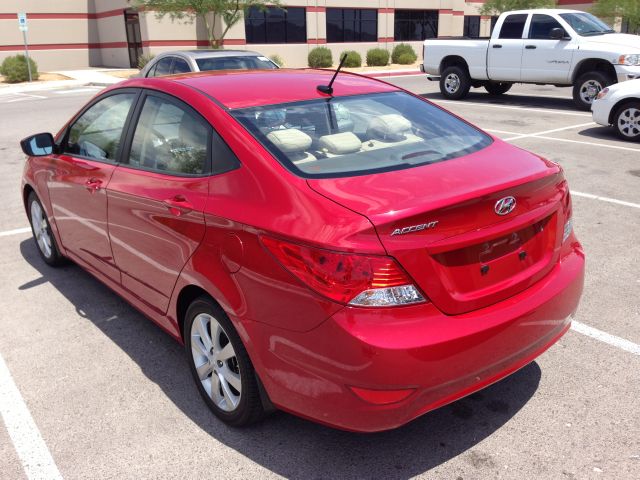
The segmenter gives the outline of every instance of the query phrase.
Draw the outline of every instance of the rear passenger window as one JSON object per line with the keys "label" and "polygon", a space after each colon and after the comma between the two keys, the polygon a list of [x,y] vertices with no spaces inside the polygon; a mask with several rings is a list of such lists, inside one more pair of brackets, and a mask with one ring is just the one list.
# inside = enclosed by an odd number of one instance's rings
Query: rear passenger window
{"label": "rear passenger window", "polygon": [[165,57],[160,60],[153,71],[153,75],[148,75],[156,77],[158,76],[169,75],[171,69],[172,57]]}
{"label": "rear passenger window", "polygon": [[194,113],[166,99],[154,96],[147,96],[136,127],[132,143],[129,158],[129,165],[178,175],[201,175],[209,172],[208,151],[210,128],[208,124]]}
{"label": "rear passenger window", "polygon": [[181,73],[186,73],[191,72],[191,70],[188,64],[184,59],[178,58],[176,57],[174,61],[172,69],[172,73],[176,74]]}
{"label": "rear passenger window", "polygon": [[532,19],[529,36],[530,39],[551,39],[550,33],[552,29],[557,28],[562,28],[559,22],[552,17],[548,15],[534,14]]}
{"label": "rear passenger window", "polygon": [[502,25],[500,32],[499,39],[521,39],[523,34],[524,28],[527,18],[527,14],[514,14],[512,15],[508,15]]}

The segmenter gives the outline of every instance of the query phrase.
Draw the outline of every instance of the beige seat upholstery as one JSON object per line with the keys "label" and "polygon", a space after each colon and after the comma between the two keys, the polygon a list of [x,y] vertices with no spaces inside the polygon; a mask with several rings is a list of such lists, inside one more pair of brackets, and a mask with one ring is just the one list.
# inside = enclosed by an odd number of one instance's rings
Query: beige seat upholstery
{"label": "beige seat upholstery", "polygon": [[424,141],[420,138],[411,132],[412,125],[410,121],[404,117],[398,114],[388,114],[372,118],[367,129],[367,141],[363,142],[362,149],[365,151]]}
{"label": "beige seat upholstery", "polygon": [[316,160],[316,157],[306,151],[312,145],[312,140],[310,136],[303,132],[297,129],[285,129],[281,130],[273,130],[267,134],[267,139],[270,141],[290,159],[295,163],[304,163]]}
{"label": "beige seat upholstery", "polygon": [[358,137],[352,132],[344,132],[335,134],[321,136],[318,141],[320,149],[326,154],[337,155],[341,155],[353,153],[360,151],[362,147],[362,143]]}

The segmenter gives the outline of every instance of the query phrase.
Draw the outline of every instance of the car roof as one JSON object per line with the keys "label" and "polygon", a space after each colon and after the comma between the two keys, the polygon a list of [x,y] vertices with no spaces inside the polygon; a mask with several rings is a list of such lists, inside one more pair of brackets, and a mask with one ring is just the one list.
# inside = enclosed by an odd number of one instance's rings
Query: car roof
{"label": "car roof", "polygon": [[503,13],[508,14],[531,14],[529,13],[538,14],[554,14],[577,13],[590,13],[583,11],[568,9],[549,9],[539,8],[537,9],[516,10],[505,12]]}
{"label": "car roof", "polygon": [[[204,72],[131,80],[118,84],[119,87],[147,86],[162,89],[163,82],[176,82],[193,88],[216,100],[221,105],[229,109],[234,109],[327,98],[327,95],[318,91],[317,86],[329,83],[335,71],[331,70],[305,69],[275,69],[273,70],[257,70]],[[383,92],[400,91],[398,87],[363,76],[341,71],[333,84],[334,96],[344,96]]]}
{"label": "car roof", "polygon": [[179,56],[192,58],[196,59],[201,58],[224,57],[256,56],[262,56],[262,54],[258,52],[245,50],[228,50],[202,49],[197,50],[184,50],[168,51],[158,55],[158,57],[171,56]]}

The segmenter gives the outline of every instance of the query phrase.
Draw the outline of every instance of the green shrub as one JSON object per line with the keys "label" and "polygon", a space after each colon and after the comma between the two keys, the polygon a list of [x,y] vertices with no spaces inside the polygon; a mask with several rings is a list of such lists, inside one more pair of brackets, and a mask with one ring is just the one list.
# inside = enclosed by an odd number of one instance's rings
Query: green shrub
{"label": "green shrub", "polygon": [[367,66],[384,66],[388,65],[389,59],[389,53],[387,50],[379,48],[375,48],[367,51],[366,60]]}
{"label": "green shrub", "polygon": [[[28,68],[25,55],[17,54],[19,55],[12,56],[5,58],[0,67],[0,74],[4,75],[6,83],[12,83],[25,82],[29,80]],[[32,80],[37,80],[39,76],[36,63],[33,59],[29,58],[29,62],[31,67]]]}
{"label": "green shrub", "polygon": [[327,68],[332,66],[333,64],[332,54],[330,49],[326,47],[316,47],[311,50],[308,55],[308,63],[309,67],[316,68]]}
{"label": "green shrub", "polygon": [[413,48],[408,44],[400,43],[394,47],[391,57],[392,63],[401,64],[410,64],[414,63],[417,59],[417,55]]}
{"label": "green shrub", "polygon": [[269,57],[270,61],[271,60],[280,67],[283,67],[284,65],[284,60],[279,55],[275,54],[271,55]]}
{"label": "green shrub", "polygon": [[347,57],[344,64],[344,67],[353,68],[361,67],[362,61],[361,55],[357,52],[352,50],[353,51],[345,51],[340,54],[340,59],[347,53]]}
{"label": "green shrub", "polygon": [[138,60],[137,67],[142,70],[155,56],[155,55],[148,53],[140,56]]}
{"label": "green shrub", "polygon": [[404,53],[399,56],[397,63],[400,64],[405,65],[409,65],[412,64],[416,61],[416,57],[412,55],[409,53]]}

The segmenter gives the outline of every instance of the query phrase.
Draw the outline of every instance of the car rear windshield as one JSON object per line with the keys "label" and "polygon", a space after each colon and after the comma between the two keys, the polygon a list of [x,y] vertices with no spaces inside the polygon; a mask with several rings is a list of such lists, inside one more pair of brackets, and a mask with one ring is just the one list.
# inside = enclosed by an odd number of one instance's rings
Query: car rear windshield
{"label": "car rear windshield", "polygon": [[239,56],[237,57],[227,56],[222,57],[206,58],[200,58],[196,59],[196,62],[200,71],[227,70],[245,70],[268,69],[276,69],[277,67],[269,58],[261,56]]}
{"label": "car rear windshield", "polygon": [[234,110],[232,114],[287,168],[298,175],[307,178],[343,177],[403,169],[448,160],[473,153],[491,144],[492,138],[468,124],[425,101],[403,92],[393,92],[331,98]]}

